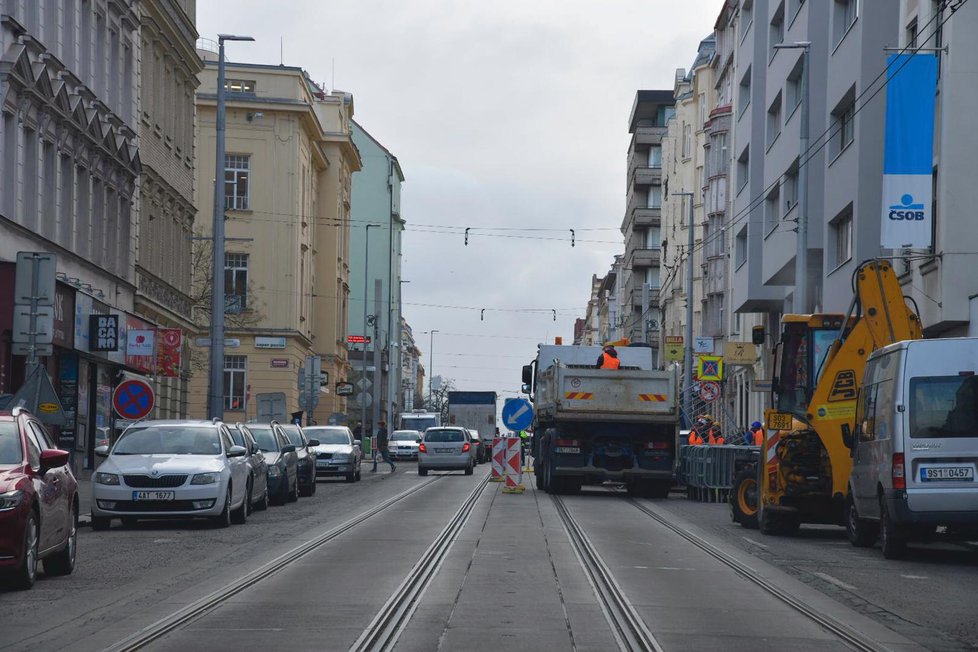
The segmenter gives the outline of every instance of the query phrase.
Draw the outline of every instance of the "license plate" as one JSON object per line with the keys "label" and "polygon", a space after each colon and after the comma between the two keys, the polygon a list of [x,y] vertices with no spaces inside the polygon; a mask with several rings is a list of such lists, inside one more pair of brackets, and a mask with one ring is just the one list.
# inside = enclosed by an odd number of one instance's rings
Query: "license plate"
{"label": "license plate", "polygon": [[328,467],[329,463],[329,460],[317,460],[316,464],[317,468],[324,468]]}
{"label": "license plate", "polygon": [[132,501],[171,501],[175,499],[175,491],[132,491]]}
{"label": "license plate", "polygon": [[582,450],[578,447],[555,447],[554,450],[555,453],[568,454],[579,454]]}
{"label": "license plate", "polygon": [[435,452],[445,454],[455,453],[457,451],[453,448],[434,448]]}
{"label": "license plate", "polygon": [[970,467],[921,467],[921,481],[943,481],[970,480],[974,480],[974,470]]}

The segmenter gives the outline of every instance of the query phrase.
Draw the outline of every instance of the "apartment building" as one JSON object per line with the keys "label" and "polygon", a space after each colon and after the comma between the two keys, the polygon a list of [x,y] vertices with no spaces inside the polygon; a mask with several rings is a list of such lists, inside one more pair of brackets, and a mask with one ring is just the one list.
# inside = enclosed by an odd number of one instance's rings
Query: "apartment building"
{"label": "apartment building", "polygon": [[926,337],[978,336],[978,281],[974,271],[978,262],[978,231],[974,227],[973,193],[975,153],[978,149],[978,137],[969,122],[978,110],[978,87],[973,83],[978,69],[978,44],[973,36],[978,32],[978,3],[968,2],[955,9],[959,3],[945,3],[932,0],[902,0],[899,4],[899,47],[936,48],[936,52],[922,49],[918,56],[938,56],[939,68],[937,88],[934,175],[934,241],[931,249],[891,252],[905,259],[897,262],[905,294],[913,298],[920,313]]}
{"label": "apartment building", "polygon": [[[257,417],[256,394],[285,392],[289,411],[299,411],[298,369],[308,355],[319,355],[329,375],[327,389],[346,378],[341,341],[345,343],[345,325],[334,313],[343,314],[345,251],[345,236],[336,234],[348,225],[349,176],[360,167],[348,135],[353,100],[343,93],[329,95],[311,81],[302,68],[282,65],[227,63],[226,68],[226,143],[224,195],[227,240],[225,245],[226,343],[224,370],[225,419],[239,421]],[[199,160],[196,205],[212,206],[214,170],[217,63],[215,53],[201,49],[205,64],[197,93]],[[206,413],[206,339],[195,340],[195,368],[192,383],[192,414],[202,416]],[[196,287],[208,287],[211,267],[206,244],[194,270]],[[308,418],[325,424],[338,404],[326,393]],[[206,336],[208,301],[202,303],[196,318]],[[197,233],[206,239],[211,233],[211,219],[200,219]]]}
{"label": "apartment building", "polygon": [[652,308],[657,305],[661,277],[660,270],[661,215],[663,199],[662,140],[666,133],[667,122],[674,110],[673,92],[669,90],[639,90],[636,94],[629,120],[630,141],[627,154],[626,199],[626,210],[620,229],[625,241],[623,264],[616,282],[621,283],[621,303],[622,335],[634,342],[646,342],[658,350],[658,313]]}
{"label": "apartment building", "polygon": [[[391,422],[390,416],[400,411],[401,361],[400,337],[397,332],[401,314],[401,241],[405,223],[401,216],[400,195],[404,176],[397,158],[360,125],[353,122],[353,140],[363,159],[363,168],[353,180],[353,198],[350,240],[356,262],[350,270],[350,309],[347,324],[350,333],[370,337],[369,343],[351,345],[350,355],[354,377],[360,379],[363,369],[363,355],[366,350],[367,379],[372,383],[367,392],[370,397],[366,420],[371,429],[381,418]],[[354,395],[349,403],[349,409],[357,421],[361,420],[359,395]]]}
{"label": "apartment building", "polygon": [[423,382],[423,368],[421,364],[421,352],[416,343],[413,334],[413,329],[402,316],[400,329],[401,339],[401,382],[400,401],[401,411],[409,411],[423,406],[423,400],[419,399]]}

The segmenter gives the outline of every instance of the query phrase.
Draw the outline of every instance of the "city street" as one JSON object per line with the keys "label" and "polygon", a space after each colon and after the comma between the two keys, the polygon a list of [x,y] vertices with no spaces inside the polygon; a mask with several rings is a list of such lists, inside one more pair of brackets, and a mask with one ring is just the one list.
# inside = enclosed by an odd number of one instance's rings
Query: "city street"
{"label": "city street", "polygon": [[[581,495],[555,498],[533,489],[533,475],[524,478],[525,494],[504,494],[498,484],[486,482],[487,465],[470,477],[455,473],[418,478],[412,463],[400,463],[397,473],[365,473],[362,483],[322,482],[314,496],[251,516],[246,524],[216,531],[203,522],[155,521],[102,532],[81,529],[77,570],[65,578],[40,577],[32,592],[0,592],[4,621],[0,637],[2,649],[208,649],[275,648],[287,640],[292,649],[498,650],[723,649],[817,649],[966,650],[978,646],[971,595],[978,579],[978,551],[938,544],[912,548],[905,561],[885,561],[876,549],[853,549],[840,528],[806,527],[793,538],[766,537],[731,523],[725,505],[691,502],[675,491],[668,500],[630,500],[614,487],[584,489]],[[779,591],[801,604],[808,616],[776,596]]]}

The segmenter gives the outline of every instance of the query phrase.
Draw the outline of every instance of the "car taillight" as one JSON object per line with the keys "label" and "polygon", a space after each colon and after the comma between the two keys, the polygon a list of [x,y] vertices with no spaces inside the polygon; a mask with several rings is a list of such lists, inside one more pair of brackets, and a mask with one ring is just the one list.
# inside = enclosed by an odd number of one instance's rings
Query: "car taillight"
{"label": "car taillight", "polygon": [[567,439],[557,439],[554,443],[555,446],[566,447],[580,447],[581,444],[579,440]]}
{"label": "car taillight", "polygon": [[905,465],[904,454],[902,453],[894,453],[892,457],[892,464],[891,468],[892,484],[894,489],[906,489]]}
{"label": "car taillight", "polygon": [[419,452],[426,453],[427,451],[424,443],[420,443],[418,447]]}
{"label": "car taillight", "polygon": [[669,449],[669,442],[665,441],[656,441],[654,442],[646,442],[644,446],[647,449]]}
{"label": "car taillight", "polygon": [[470,443],[466,442],[467,443],[464,443],[462,448],[462,452],[468,452],[471,448],[471,447]]}

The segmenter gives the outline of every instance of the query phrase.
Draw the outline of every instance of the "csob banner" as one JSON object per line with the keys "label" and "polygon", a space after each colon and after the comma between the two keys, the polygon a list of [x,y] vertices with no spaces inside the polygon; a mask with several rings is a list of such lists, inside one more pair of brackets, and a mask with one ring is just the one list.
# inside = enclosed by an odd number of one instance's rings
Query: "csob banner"
{"label": "csob banner", "polygon": [[889,249],[910,248],[927,248],[931,246],[933,229],[932,196],[933,145],[935,116],[935,98],[937,78],[937,57],[929,54],[898,54],[888,58],[886,121],[885,129],[881,234],[881,247]]}

